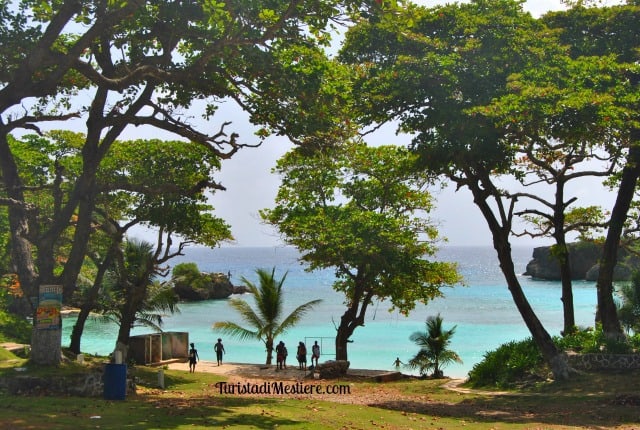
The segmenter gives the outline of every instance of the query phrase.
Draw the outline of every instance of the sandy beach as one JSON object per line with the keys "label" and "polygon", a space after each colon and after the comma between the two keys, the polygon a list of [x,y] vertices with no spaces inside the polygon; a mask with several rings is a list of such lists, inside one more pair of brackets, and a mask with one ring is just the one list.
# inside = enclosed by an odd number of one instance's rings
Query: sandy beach
{"label": "sandy beach", "polygon": [[[216,362],[201,360],[196,364],[196,372],[204,372],[228,375],[254,379],[267,379],[290,380],[312,379],[314,377],[309,370],[300,370],[297,365],[289,366],[285,369],[277,369],[276,364],[268,366],[263,364],[237,363],[224,363],[219,367]],[[347,373],[347,378],[378,379],[398,379],[398,372],[391,372],[384,370],[358,369],[349,369]],[[189,367],[188,362],[174,362],[167,365],[171,369],[188,371]]]}

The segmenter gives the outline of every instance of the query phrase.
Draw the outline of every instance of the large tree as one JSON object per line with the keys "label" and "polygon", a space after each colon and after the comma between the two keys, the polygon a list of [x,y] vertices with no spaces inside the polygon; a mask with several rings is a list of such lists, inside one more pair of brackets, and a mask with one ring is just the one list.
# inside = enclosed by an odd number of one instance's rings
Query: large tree
{"label": "large tree", "polygon": [[359,121],[364,124],[376,124],[398,119],[401,132],[413,133],[413,148],[420,155],[424,169],[449,179],[459,188],[467,187],[490,230],[500,266],[515,304],[537,345],[558,379],[567,378],[570,370],[564,354],[558,349],[527,300],[514,268],[510,239],[517,200],[502,189],[499,176],[513,174],[512,165],[517,154],[505,139],[504,129],[495,125],[492,119],[470,113],[471,108],[486,105],[507,92],[507,77],[544,58],[547,49],[558,43],[542,25],[522,10],[522,2],[509,0],[476,0],[463,4],[453,4],[432,8],[423,8],[409,5],[376,21],[363,22],[349,30],[341,55],[343,61],[354,65],[360,75],[354,86],[354,99],[359,101]]}
{"label": "large tree", "polygon": [[285,242],[296,246],[302,253],[302,260],[309,264],[309,270],[333,268],[337,278],[333,288],[345,295],[346,309],[336,329],[336,360],[348,360],[347,345],[356,328],[365,324],[366,311],[375,300],[389,300],[393,306],[406,315],[419,301],[424,303],[441,295],[440,287],[453,285],[460,280],[452,264],[428,260],[436,251],[437,230],[427,217],[432,207],[432,200],[427,188],[431,182],[428,175],[413,169],[416,158],[403,148],[391,146],[368,147],[360,143],[344,143],[338,146],[312,151],[293,150],[280,159],[275,169],[282,177],[282,183],[276,198],[276,207],[261,211],[262,218],[280,231]]}
{"label": "large tree", "polygon": [[[163,0],[117,2],[98,0],[32,1],[0,2],[2,65],[0,75],[0,167],[4,189],[2,204],[7,205],[11,233],[12,263],[27,297],[34,297],[40,284],[62,284],[66,300],[72,295],[87,251],[97,193],[96,174],[105,155],[128,125],[151,126],[182,137],[194,144],[201,145],[220,158],[229,158],[244,146],[237,133],[229,132],[229,123],[221,123],[213,133],[196,128],[186,110],[196,106],[207,120],[212,119],[220,102],[226,98],[233,99],[249,112],[254,123],[267,125],[263,136],[273,131],[296,139],[332,125],[330,119],[300,122],[308,101],[318,99],[317,89],[327,69],[318,66],[324,58],[318,46],[328,43],[327,28],[330,21],[345,18],[344,12],[357,12],[360,1],[238,1],[221,3]],[[82,146],[82,168],[60,210],[46,225],[36,226],[34,214],[25,197],[25,187],[9,144],[9,133],[23,129],[37,130],[44,121],[81,117],[86,121],[86,139]],[[61,271],[54,271],[57,244],[74,217],[73,239],[67,261]],[[293,86],[277,85],[273,82],[295,82]],[[34,351],[38,350],[38,341],[34,338]]]}
{"label": "large tree", "polygon": [[[213,178],[220,166],[218,157],[201,146],[176,141],[136,140],[115,142],[103,161],[96,177],[95,209],[92,215],[92,230],[88,247],[88,257],[84,261],[79,285],[70,302],[81,309],[71,337],[71,350],[78,353],[85,320],[94,309],[106,270],[114,265],[120,253],[121,243],[129,230],[135,225],[144,224],[158,229],[154,257],[157,261],[166,260],[181,253],[188,244],[195,243],[212,247],[231,238],[228,224],[213,215],[213,207],[206,201],[210,193],[224,188]],[[12,141],[12,148],[18,159],[27,189],[25,195],[38,214],[35,219],[41,224],[56,216],[56,212],[68,197],[74,180],[82,167],[81,151],[84,134],[54,131],[42,137],[33,135]],[[64,239],[55,250],[57,257],[54,271],[61,270],[69,255],[72,239],[73,223],[69,223]]]}
{"label": "large tree", "polygon": [[634,114],[620,102],[636,90],[625,79],[628,68],[617,63],[613,56],[571,58],[562,50],[552,55],[547,55],[545,59],[510,77],[508,84],[508,94],[496,99],[489,105],[473,109],[472,113],[495,119],[498,127],[505,129],[504,139],[519,155],[513,164],[515,175],[524,186],[522,191],[514,192],[511,196],[537,205],[529,206],[517,213],[533,223],[538,229],[525,234],[551,236],[556,240],[552,251],[559,263],[561,277],[565,335],[574,330],[575,322],[573,310],[572,281],[567,234],[578,232],[584,238],[593,236],[593,230],[605,228],[603,210],[597,207],[572,207],[580,198],[568,195],[567,185],[589,178],[607,178],[617,170],[628,146],[627,119]]}
{"label": "large tree", "polygon": [[637,1],[629,0],[626,5],[607,7],[594,7],[586,8],[579,5],[565,12],[551,13],[544,17],[545,22],[552,28],[559,30],[561,42],[569,46],[573,57],[607,56],[612,55],[619,67],[622,77],[616,76],[632,88],[624,94],[616,94],[621,109],[626,110],[623,126],[621,130],[625,139],[626,161],[620,175],[620,179],[615,202],[610,215],[597,282],[598,311],[595,322],[601,322],[604,332],[610,337],[619,337],[623,334],[615,306],[613,280],[620,241],[640,175],[640,123],[638,115],[639,110],[637,94],[640,83],[640,71],[637,67],[640,43],[640,34],[637,23],[640,18],[640,6]]}

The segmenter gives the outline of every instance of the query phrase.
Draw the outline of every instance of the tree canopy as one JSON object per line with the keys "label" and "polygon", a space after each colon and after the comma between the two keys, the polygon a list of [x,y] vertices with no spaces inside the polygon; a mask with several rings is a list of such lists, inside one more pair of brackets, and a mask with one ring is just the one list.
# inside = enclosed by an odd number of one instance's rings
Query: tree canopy
{"label": "tree canopy", "polygon": [[337,359],[347,359],[347,342],[357,326],[364,324],[367,307],[375,301],[389,300],[393,306],[406,315],[419,302],[426,302],[441,295],[440,288],[460,281],[453,264],[428,260],[435,253],[438,236],[436,226],[427,218],[432,206],[432,199],[426,188],[431,184],[429,176],[413,168],[416,158],[405,149],[394,146],[368,147],[359,143],[345,143],[339,146],[309,153],[301,150],[293,150],[280,159],[275,170],[282,176],[282,184],[278,192],[275,208],[261,211],[261,217],[280,231],[284,241],[297,247],[302,253],[302,260],[309,264],[309,269],[333,268],[337,278],[333,288],[345,295],[346,310],[337,329],[336,345]]}
{"label": "tree canopy", "polygon": [[[330,28],[350,16],[370,7],[359,1],[237,1],[224,3],[162,0],[115,2],[103,0],[74,1],[17,0],[0,2],[2,69],[0,73],[0,171],[2,175],[3,193],[0,203],[7,206],[13,267],[28,297],[34,297],[40,284],[62,284],[67,298],[73,290],[88,249],[97,194],[96,176],[101,163],[123,131],[130,126],[152,127],[201,146],[220,159],[230,158],[242,148],[255,145],[268,133],[279,133],[301,142],[307,134],[333,127],[339,133],[341,126],[330,116],[314,124],[300,121],[308,106],[305,100],[319,100],[326,69],[322,47],[328,43]],[[55,215],[38,231],[29,205],[22,173],[10,145],[10,133],[26,130],[40,131],[46,122],[81,118],[86,122],[85,139],[81,146],[82,163],[77,177]],[[253,123],[265,126],[254,142],[230,129],[231,124],[219,121],[217,126],[197,127],[188,111],[198,108],[205,120],[211,123],[221,102],[233,100],[249,113]],[[54,271],[50,263],[72,219],[73,225],[69,256],[60,274]],[[289,115],[269,115],[276,105]],[[272,85],[284,79],[297,85]]]}

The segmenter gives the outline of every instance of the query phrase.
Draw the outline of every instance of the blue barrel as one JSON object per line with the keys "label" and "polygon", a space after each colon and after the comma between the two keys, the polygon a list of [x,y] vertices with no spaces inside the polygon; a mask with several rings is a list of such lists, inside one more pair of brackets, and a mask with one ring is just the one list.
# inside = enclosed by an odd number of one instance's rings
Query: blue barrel
{"label": "blue barrel", "polygon": [[109,400],[124,400],[126,395],[127,375],[127,368],[126,364],[112,364],[110,363],[105,365],[104,376],[104,399]]}

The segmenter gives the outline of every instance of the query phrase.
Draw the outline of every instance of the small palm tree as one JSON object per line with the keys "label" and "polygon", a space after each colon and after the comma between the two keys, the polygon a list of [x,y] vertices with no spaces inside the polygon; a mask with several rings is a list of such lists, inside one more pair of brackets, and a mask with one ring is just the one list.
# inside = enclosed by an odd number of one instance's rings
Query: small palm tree
{"label": "small palm tree", "polygon": [[410,336],[410,340],[416,343],[420,348],[419,352],[409,361],[408,366],[414,369],[419,369],[420,375],[425,376],[429,370],[433,370],[432,377],[443,377],[443,373],[441,369],[452,362],[462,362],[458,354],[448,348],[451,342],[451,339],[457,326],[455,326],[449,330],[444,331],[442,326],[443,320],[439,315],[428,317],[426,321],[426,331],[423,332],[419,331],[415,332]]}
{"label": "small palm tree", "polygon": [[305,314],[321,301],[319,299],[311,301],[299,306],[284,319],[282,317],[284,296],[282,289],[287,273],[279,280],[275,280],[275,268],[270,272],[263,269],[257,269],[256,272],[259,278],[259,286],[255,285],[245,278],[240,278],[254,296],[256,311],[245,301],[241,299],[231,299],[230,304],[240,315],[243,319],[252,329],[244,328],[233,322],[216,322],[213,327],[231,336],[236,337],[242,340],[246,339],[255,338],[264,342],[267,352],[266,365],[272,364],[273,349],[274,339],[296,324]]}
{"label": "small palm tree", "polygon": [[107,274],[103,283],[102,302],[102,313],[107,320],[112,320],[120,325],[117,339],[117,343],[128,347],[131,329],[136,325],[140,325],[152,328],[157,331],[161,331],[162,319],[163,315],[178,313],[178,298],[170,284],[158,282],[155,278],[160,274],[154,255],[152,245],[144,241],[129,240],[125,244],[122,257]]}

